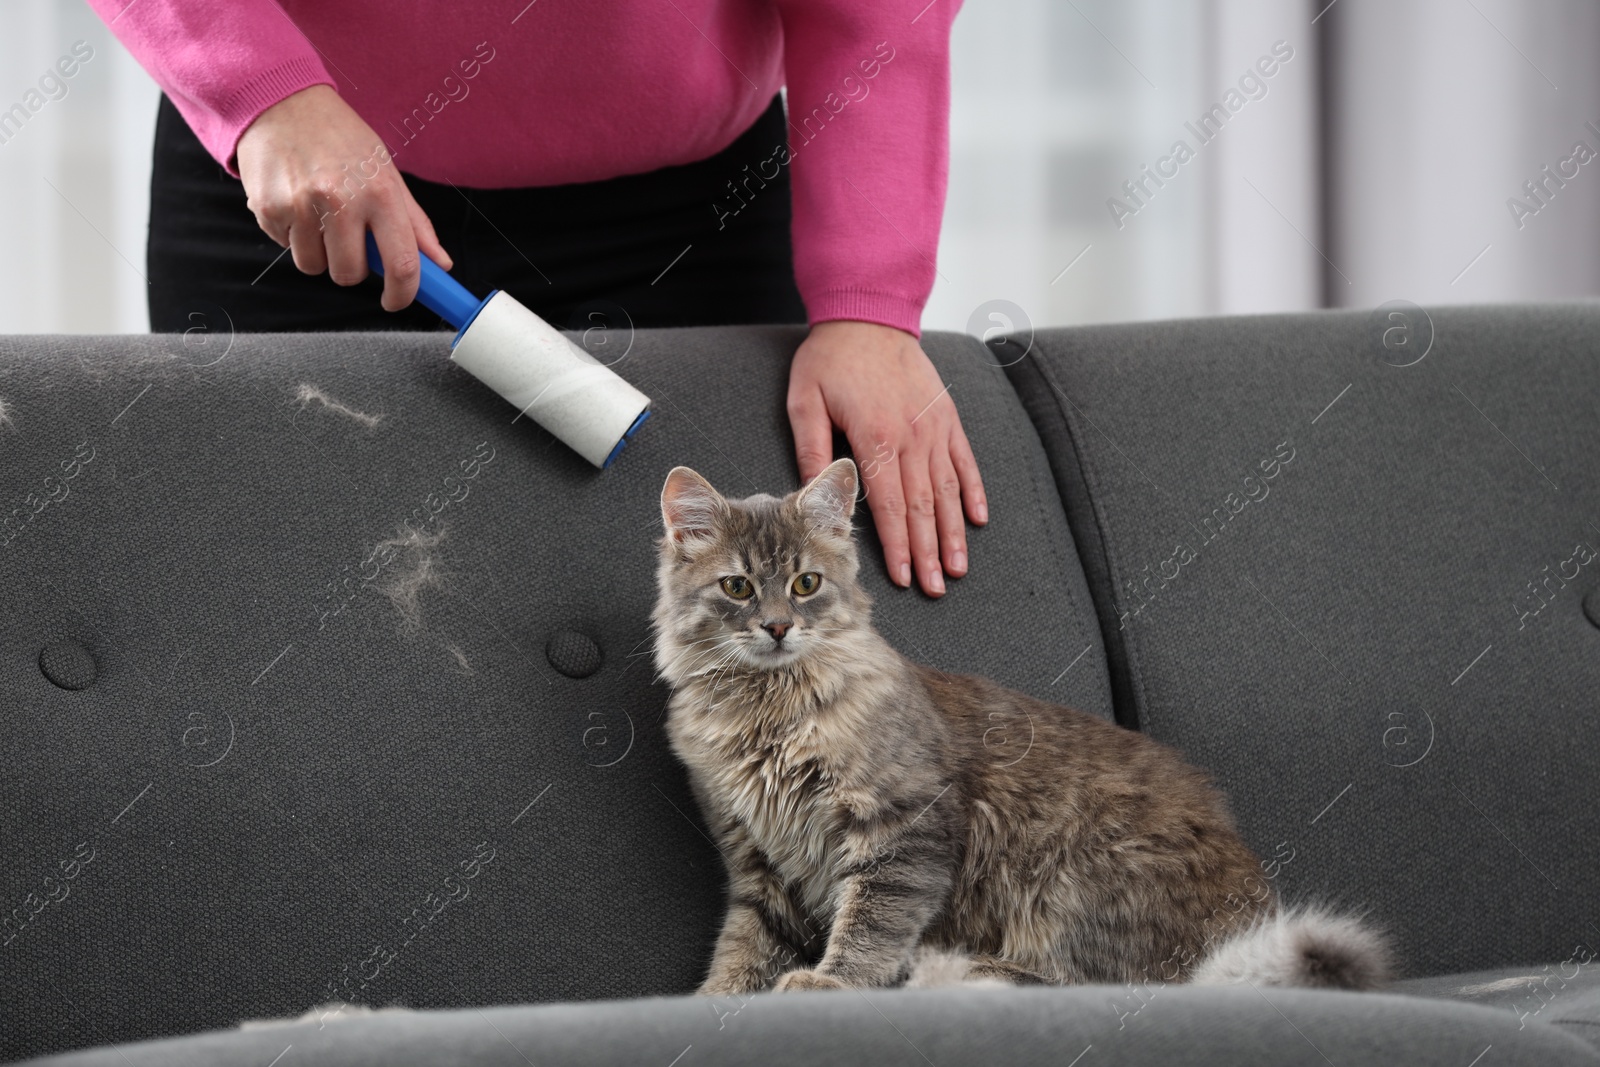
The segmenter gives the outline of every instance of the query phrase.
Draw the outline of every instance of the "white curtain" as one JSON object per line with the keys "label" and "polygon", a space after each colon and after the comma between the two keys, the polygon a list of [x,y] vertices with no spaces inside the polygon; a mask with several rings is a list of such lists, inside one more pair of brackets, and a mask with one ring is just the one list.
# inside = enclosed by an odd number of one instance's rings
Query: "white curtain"
{"label": "white curtain", "polygon": [[[1343,0],[1326,15],[1334,90],[1328,131],[1330,254],[1348,280],[1335,276],[1326,291],[1331,304],[1370,307],[1393,298],[1422,304],[1569,298],[1600,294],[1600,161],[1568,165],[1569,179],[1556,172],[1580,141],[1600,153],[1600,96],[1600,5],[1588,0]],[[1544,181],[1544,205],[1525,191],[1525,183]],[[1507,205],[1514,199],[1540,210],[1520,217]]]}
{"label": "white curtain", "polygon": [[[8,0],[0,43],[0,109],[43,103],[24,120],[0,121],[0,283],[0,332],[143,332],[147,327],[144,264],[151,148],[158,91],[85,4],[77,0]],[[73,76],[62,79],[58,62],[65,56]]]}
{"label": "white curtain", "polygon": [[[966,4],[955,25],[951,188],[939,261],[941,273],[925,321],[932,328],[965,329],[973,310],[998,297],[1015,302],[1035,325],[1300,309],[1319,305],[1321,286],[1317,30],[1306,4],[1281,0],[983,0]],[[1184,163],[1166,162],[1180,140],[1195,154]],[[1144,169],[1177,171],[1158,186]],[[1209,126],[1201,121],[1214,105],[1223,109]],[[1123,190],[1131,180],[1141,196],[1136,200]]]}
{"label": "white curtain", "polygon": [[[967,4],[957,21],[951,191],[929,326],[964,329],[971,311],[997,296],[1012,299],[1039,325],[1338,306],[1373,306],[1394,298],[1427,304],[1600,296],[1600,161],[1576,162],[1577,141],[1600,153],[1600,3],[1576,0],[983,0]],[[1279,40],[1294,48],[1261,99],[1248,101],[1180,173],[1117,229],[1104,202],[1238,81],[1238,75]],[[1533,216],[1512,213],[1513,197],[1538,210]],[[1525,190],[1529,181],[1543,181],[1543,204]],[[1063,277],[1056,274],[1086,247],[1091,249]]]}

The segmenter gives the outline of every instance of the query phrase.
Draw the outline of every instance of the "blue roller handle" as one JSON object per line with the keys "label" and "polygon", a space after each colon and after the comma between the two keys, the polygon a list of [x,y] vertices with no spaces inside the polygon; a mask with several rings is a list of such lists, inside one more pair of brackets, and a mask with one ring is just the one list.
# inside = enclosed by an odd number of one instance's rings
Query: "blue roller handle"
{"label": "blue roller handle", "polygon": [[[459,330],[463,330],[487,302],[488,298],[480,300],[425,254],[420,252],[421,276],[417,299]],[[366,235],[366,247],[370,267],[378,276],[383,276],[384,269],[374,235],[369,230]]]}
{"label": "blue roller handle", "polygon": [[[492,292],[481,301],[427,256],[419,251],[421,273],[417,299],[458,330],[451,348],[457,344],[479,312],[499,291]],[[650,415],[647,407],[635,419],[602,464],[602,469],[608,468]],[[384,269],[374,235],[369,230],[366,235],[366,248],[371,271],[383,277]]]}

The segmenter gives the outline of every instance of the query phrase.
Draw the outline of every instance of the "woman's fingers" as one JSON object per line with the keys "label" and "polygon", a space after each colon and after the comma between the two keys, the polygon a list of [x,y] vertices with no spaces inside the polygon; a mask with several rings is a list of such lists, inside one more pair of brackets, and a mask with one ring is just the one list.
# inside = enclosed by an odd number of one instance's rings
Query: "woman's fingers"
{"label": "woman's fingers", "polygon": [[319,274],[328,268],[322,227],[314,212],[306,205],[304,210],[296,210],[288,234],[293,261],[297,269],[308,274]]}
{"label": "woman's fingers", "polygon": [[961,495],[967,517],[976,525],[986,525],[989,517],[985,491],[978,465],[967,438],[958,420],[951,436],[948,453],[960,483]]}
{"label": "woman's fingers", "polygon": [[801,373],[791,374],[786,406],[794,438],[798,470],[802,485],[808,483],[831,462],[833,425],[819,383]]}
{"label": "woman's fingers", "polygon": [[912,561],[907,520],[907,506],[900,458],[886,436],[875,435],[867,439],[851,439],[851,447],[857,457],[872,457],[864,461],[857,459],[865,490],[865,496],[883,549],[886,567],[890,580],[903,587],[910,587],[912,580]]}
{"label": "woman's fingers", "polygon": [[447,271],[453,268],[453,260],[440,242],[430,219],[411,195],[409,189],[403,187],[408,216],[411,222],[419,250]]}
{"label": "woman's fingers", "polygon": [[[944,571],[953,577],[962,577],[967,571],[967,549],[965,535],[965,523],[962,510],[962,487],[951,458],[950,444],[935,447],[930,457],[930,473],[932,481],[938,541]],[[954,433],[961,433],[958,426]]]}
{"label": "woman's fingers", "polygon": [[381,303],[386,310],[397,311],[409,305],[415,298],[420,282],[420,262],[417,241],[410,219],[394,193],[378,193],[377,209],[370,221],[384,269],[384,289]]}
{"label": "woman's fingers", "polygon": [[919,584],[929,596],[938,597],[945,593],[944,573],[941,563],[934,491],[930,468],[931,456],[925,450],[903,457],[900,467],[902,485],[905,493],[910,554]]}
{"label": "woman's fingers", "polygon": [[330,279],[340,286],[356,285],[368,276],[368,266],[365,245],[366,222],[353,202],[322,216],[322,233]]}

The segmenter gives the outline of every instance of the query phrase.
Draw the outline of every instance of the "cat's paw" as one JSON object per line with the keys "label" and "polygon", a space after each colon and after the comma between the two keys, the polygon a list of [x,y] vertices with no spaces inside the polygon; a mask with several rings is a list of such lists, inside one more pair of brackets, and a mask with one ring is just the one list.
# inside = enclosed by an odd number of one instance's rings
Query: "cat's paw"
{"label": "cat's paw", "polygon": [[750,987],[729,981],[707,979],[696,991],[696,995],[712,997],[728,997],[741,996],[754,991]]}
{"label": "cat's paw", "polygon": [[848,988],[845,984],[837,979],[810,969],[798,969],[786,973],[780,977],[773,987],[775,992],[783,992],[813,990],[838,990]]}

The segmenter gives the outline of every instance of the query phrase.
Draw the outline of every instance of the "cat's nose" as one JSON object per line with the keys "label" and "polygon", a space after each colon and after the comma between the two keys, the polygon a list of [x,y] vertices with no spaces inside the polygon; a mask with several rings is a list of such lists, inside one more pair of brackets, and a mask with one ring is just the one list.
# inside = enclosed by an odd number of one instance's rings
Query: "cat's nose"
{"label": "cat's nose", "polygon": [[793,624],[785,622],[783,623],[766,623],[762,624],[762,628],[772,636],[775,641],[781,642],[783,638]]}

